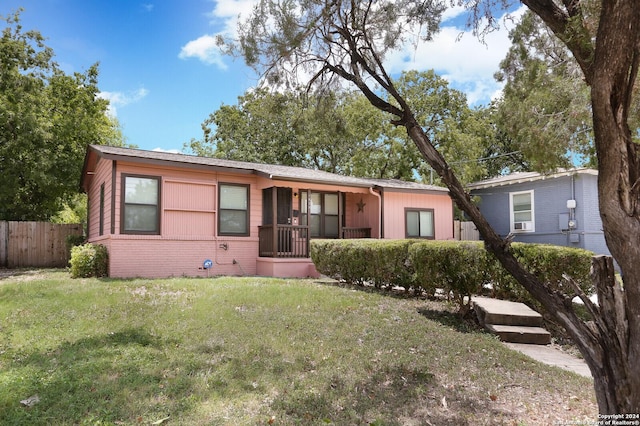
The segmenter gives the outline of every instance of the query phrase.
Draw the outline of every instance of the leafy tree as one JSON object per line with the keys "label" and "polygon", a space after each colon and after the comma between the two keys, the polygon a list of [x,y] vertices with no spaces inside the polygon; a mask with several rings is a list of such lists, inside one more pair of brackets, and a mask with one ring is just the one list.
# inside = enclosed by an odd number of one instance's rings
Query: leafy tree
{"label": "leafy tree", "polygon": [[79,224],[77,223],[86,224],[87,222],[87,194],[79,193],[72,197],[72,199],[64,204],[61,210],[49,219],[52,223],[71,224]]}
{"label": "leafy tree", "polygon": [[567,48],[534,13],[528,11],[510,35],[512,46],[501,64],[501,71],[496,74],[497,80],[506,82],[502,101],[499,105],[499,116],[502,127],[531,162],[535,170],[546,171],[562,167],[569,167],[577,162],[586,165],[593,165],[595,161],[589,91],[578,65]]}
{"label": "leafy tree", "polygon": [[533,167],[520,149],[520,144],[507,134],[503,127],[498,116],[498,107],[496,102],[492,102],[490,106],[482,111],[489,123],[491,131],[491,137],[489,137],[482,157],[485,165],[486,177],[492,177],[517,172],[533,171]]}
{"label": "leafy tree", "polygon": [[[242,161],[291,165],[297,165],[302,161],[293,124],[297,118],[299,102],[295,95],[288,93],[271,93],[264,89],[248,92],[239,98],[238,106],[223,105],[220,109],[213,113],[202,124],[204,136],[202,140],[193,140],[185,146],[199,155]],[[274,121],[274,117],[282,118]]]}
{"label": "leafy tree", "polygon": [[382,114],[360,95],[344,91],[328,91],[321,94],[311,94],[301,91],[274,92],[260,88],[246,93],[238,99],[238,105],[224,105],[208,117],[202,124],[203,136],[201,140],[193,139],[184,147],[198,155],[244,161],[306,167],[347,175],[413,179],[417,163],[417,151],[408,152],[394,138],[384,134],[386,128]]}
{"label": "leafy tree", "polygon": [[[412,106],[416,120],[454,170],[461,181],[467,183],[487,176],[487,164],[482,159],[489,156],[490,146],[497,147],[493,142],[495,131],[491,124],[491,115],[483,108],[470,109],[465,94],[448,86],[448,82],[431,71],[422,72],[412,71],[404,72],[394,83],[399,95]],[[424,180],[430,180],[429,171],[423,161],[420,169]],[[403,144],[416,149],[405,130],[403,136]]]}
{"label": "leafy tree", "polygon": [[[390,123],[383,112],[376,108],[361,94],[343,90],[332,90],[310,95],[302,91],[272,92],[262,87],[240,96],[237,105],[223,106],[209,116],[202,125],[204,136],[202,140],[193,140],[184,147],[200,155],[230,159],[314,168],[340,174],[366,177],[414,180],[419,177],[427,181],[434,180],[414,144],[409,142],[407,134]],[[465,182],[487,176],[485,164],[471,159],[481,158],[488,150],[493,137],[488,114],[482,109],[473,110],[469,108],[464,94],[448,87],[448,83],[432,71],[424,72],[411,71],[402,74],[396,82],[399,91],[417,107],[417,119],[431,134],[446,158],[450,160]]]}
{"label": "leafy tree", "polygon": [[364,130],[350,125],[345,117],[345,108],[348,108],[349,94],[343,94],[331,91],[321,95],[303,96],[298,115],[292,126],[295,130],[301,157],[306,160],[299,165],[340,174],[349,175],[354,174],[351,159],[358,148],[358,134]]}
{"label": "leafy tree", "polygon": [[[633,141],[629,124],[635,83],[640,63],[640,6],[636,0],[600,0],[595,11],[587,1],[522,0],[571,51],[590,89],[594,138],[599,171],[598,186],[600,212],[608,246],[622,270],[624,289],[615,280],[611,258],[594,257],[594,278],[599,298],[599,307],[595,305],[574,285],[593,318],[593,324],[587,324],[574,312],[570,299],[552,290],[518,262],[510,249],[510,241],[497,235],[472,201],[450,166],[436,149],[428,132],[417,119],[413,107],[401,93],[383,66],[382,60],[388,51],[401,45],[406,37],[429,39],[436,29],[445,6],[445,1],[313,1],[298,2],[263,0],[257,4],[252,15],[240,23],[238,46],[247,63],[263,71],[269,83],[282,83],[299,75],[312,75],[311,83],[329,85],[339,78],[353,83],[375,107],[391,115],[392,124],[403,127],[424,157],[446,185],[457,204],[474,222],[484,239],[486,248],[492,252],[506,269],[563,325],[579,348],[594,375],[594,384],[600,412],[604,414],[640,413],[640,314],[640,197],[640,174],[638,145]],[[496,3],[508,5],[510,1],[470,0],[460,2],[470,4],[477,32],[482,32],[480,16],[491,16]],[[597,26],[592,25],[588,17],[595,13]]]}
{"label": "leafy tree", "polygon": [[107,115],[108,101],[99,98],[97,85],[98,67],[94,64],[84,73],[64,74],[53,60],[53,51],[45,45],[43,36],[38,31],[23,31],[19,21],[19,12],[2,19],[7,23],[0,39],[0,174],[2,181],[0,188],[0,220],[47,220],[76,194],[84,155],[87,144],[121,144],[122,140],[116,121]]}

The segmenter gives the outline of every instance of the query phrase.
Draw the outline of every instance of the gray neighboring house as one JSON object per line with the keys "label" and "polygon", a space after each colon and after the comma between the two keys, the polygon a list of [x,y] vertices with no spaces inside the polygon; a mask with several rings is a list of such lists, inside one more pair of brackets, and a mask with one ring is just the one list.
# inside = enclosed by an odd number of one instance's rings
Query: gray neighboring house
{"label": "gray neighboring house", "polygon": [[604,236],[598,206],[597,183],[598,171],[593,169],[578,168],[545,175],[535,172],[515,173],[469,184],[467,188],[471,195],[479,198],[479,209],[499,235],[504,237],[510,234],[514,235],[514,241],[534,243],[543,243],[587,249],[597,254],[610,255]]}

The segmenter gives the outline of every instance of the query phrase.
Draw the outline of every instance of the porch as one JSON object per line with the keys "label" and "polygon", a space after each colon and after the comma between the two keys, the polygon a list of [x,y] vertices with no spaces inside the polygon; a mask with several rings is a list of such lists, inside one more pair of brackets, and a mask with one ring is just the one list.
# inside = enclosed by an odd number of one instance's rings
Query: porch
{"label": "porch", "polygon": [[[372,225],[376,225],[379,217],[378,199],[369,193],[368,189],[354,189],[350,191],[329,190],[325,187],[321,188],[310,188],[272,186],[262,190],[262,225],[258,227],[259,243],[259,258],[309,259],[309,243],[312,238],[352,239],[361,238],[378,238],[378,235],[372,235]],[[364,210],[368,203],[370,207]]]}

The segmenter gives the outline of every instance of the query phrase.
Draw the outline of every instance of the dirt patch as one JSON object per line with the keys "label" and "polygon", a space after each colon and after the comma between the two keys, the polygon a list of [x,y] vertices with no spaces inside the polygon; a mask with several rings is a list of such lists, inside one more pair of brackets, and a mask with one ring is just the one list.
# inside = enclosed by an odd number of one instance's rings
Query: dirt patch
{"label": "dirt patch", "polygon": [[181,296],[186,292],[182,291],[160,291],[156,288],[149,290],[145,285],[139,287],[133,288],[128,290],[132,295],[140,297],[154,296],[169,297],[179,297]]}
{"label": "dirt patch", "polygon": [[45,271],[41,269],[12,269],[0,268],[0,281],[6,280],[10,278],[14,281],[31,281],[44,278]]}

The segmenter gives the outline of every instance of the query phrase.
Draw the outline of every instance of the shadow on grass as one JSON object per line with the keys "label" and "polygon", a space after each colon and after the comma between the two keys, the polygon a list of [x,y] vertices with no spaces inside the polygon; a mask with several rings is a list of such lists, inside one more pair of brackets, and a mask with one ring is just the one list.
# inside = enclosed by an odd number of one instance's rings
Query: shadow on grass
{"label": "shadow on grass", "polygon": [[18,268],[16,269],[0,268],[0,282],[4,280],[11,279],[37,278],[43,273],[53,271],[57,271],[57,269],[49,269],[27,268]]}
{"label": "shadow on grass", "polygon": [[368,293],[374,293],[401,299],[423,299],[427,297],[427,294],[421,289],[386,286],[375,287],[375,285],[367,283],[361,284],[351,283],[344,281],[335,280],[331,278],[315,279],[316,284],[356,290]]}
{"label": "shadow on grass", "polygon": [[[464,316],[456,312],[446,309],[444,301],[436,301],[432,298],[428,298],[425,292],[421,290],[409,289],[393,289],[388,287],[378,288],[372,285],[358,285],[330,279],[316,280],[316,284],[327,285],[370,293],[374,293],[401,299],[420,299],[425,300],[426,307],[417,310],[419,313],[429,319],[440,323],[457,331],[465,333],[485,333],[484,329],[478,324],[473,310],[468,311]],[[438,305],[438,308],[430,308],[430,306]]]}
{"label": "shadow on grass", "polygon": [[368,380],[352,384],[345,383],[341,376],[335,375],[323,389],[293,388],[282,394],[271,405],[272,409],[279,411],[284,419],[283,424],[308,424],[391,425],[420,424],[445,425],[466,425],[477,424],[473,421],[480,413],[483,417],[509,418],[509,415],[493,407],[490,399],[485,396],[475,395],[464,388],[440,385],[432,373],[399,365],[372,371]]}
{"label": "shadow on grass", "polygon": [[[132,328],[64,343],[50,350],[31,352],[26,350],[4,355],[13,360],[10,367],[4,371],[4,384],[10,391],[0,393],[0,424],[34,425],[61,424],[143,423],[147,424],[154,420],[189,410],[188,400],[175,394],[189,395],[189,380],[178,381],[168,385],[156,367],[159,358],[163,357],[163,348],[176,342],[163,341],[141,329]],[[23,406],[20,401],[35,395],[39,396],[39,402],[30,407]],[[137,418],[131,418],[131,413],[137,413]],[[163,399],[162,394],[171,396]]]}
{"label": "shadow on grass", "polygon": [[432,309],[428,308],[418,309],[418,313],[431,320],[453,329],[459,332],[466,333],[486,333],[486,331],[480,326],[475,317],[475,313],[473,311],[469,311],[464,317],[459,314],[445,310]]}

